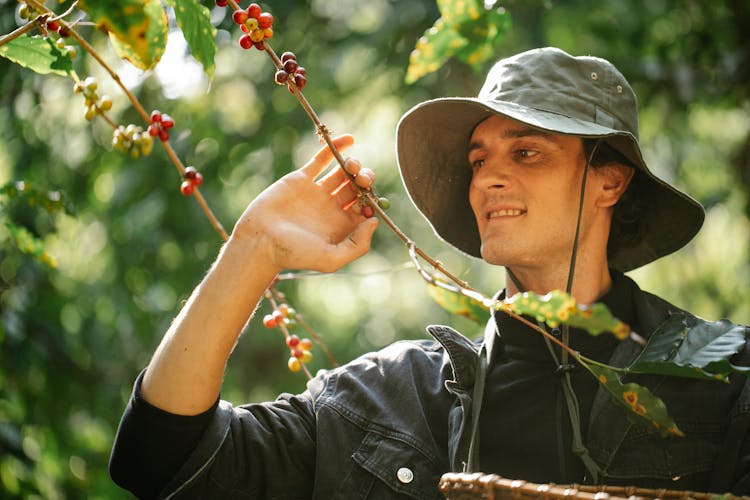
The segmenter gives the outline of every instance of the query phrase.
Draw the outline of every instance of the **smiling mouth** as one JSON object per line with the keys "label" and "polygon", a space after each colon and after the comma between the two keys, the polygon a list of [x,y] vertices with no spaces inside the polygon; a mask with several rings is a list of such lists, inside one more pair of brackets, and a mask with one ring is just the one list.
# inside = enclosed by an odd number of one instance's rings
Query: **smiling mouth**
{"label": "smiling mouth", "polygon": [[487,218],[489,220],[500,218],[514,217],[518,217],[524,213],[521,209],[502,209],[500,210],[492,211],[488,213]]}

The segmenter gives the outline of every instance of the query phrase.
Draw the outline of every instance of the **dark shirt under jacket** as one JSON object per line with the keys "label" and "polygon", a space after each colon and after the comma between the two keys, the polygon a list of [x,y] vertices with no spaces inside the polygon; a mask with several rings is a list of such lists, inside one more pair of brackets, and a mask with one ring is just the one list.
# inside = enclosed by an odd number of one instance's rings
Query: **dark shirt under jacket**
{"label": "dark shirt under jacket", "polygon": [[[485,394],[480,423],[480,466],[483,471],[496,473],[509,478],[520,478],[535,482],[583,482],[585,471],[582,461],[571,452],[572,431],[562,386],[562,372],[554,361],[542,335],[503,313],[498,313],[496,317],[499,340],[494,344],[493,362],[487,374]],[[581,330],[570,329],[570,346],[588,358],[604,362],[609,359],[619,340],[610,334],[593,336]],[[584,437],[598,383],[587,371],[570,360],[572,386],[579,403],[582,433]],[[631,289],[621,275],[614,274],[612,288],[598,301],[606,304],[616,317],[628,324],[632,324],[634,317]],[[561,348],[553,346],[557,359],[561,360]],[[560,339],[560,329],[547,329]]]}

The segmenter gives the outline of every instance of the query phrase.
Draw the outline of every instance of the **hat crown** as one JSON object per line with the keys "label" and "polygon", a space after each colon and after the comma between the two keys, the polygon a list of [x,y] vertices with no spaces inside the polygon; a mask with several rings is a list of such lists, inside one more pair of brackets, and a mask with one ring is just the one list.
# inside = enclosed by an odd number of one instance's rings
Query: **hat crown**
{"label": "hat crown", "polygon": [[524,52],[497,62],[490,71],[478,95],[479,99],[514,103],[520,106],[554,113],[629,133],[638,139],[638,118],[636,97],[630,85],[621,73],[607,60],[588,56],[575,57],[557,48],[542,48]]}

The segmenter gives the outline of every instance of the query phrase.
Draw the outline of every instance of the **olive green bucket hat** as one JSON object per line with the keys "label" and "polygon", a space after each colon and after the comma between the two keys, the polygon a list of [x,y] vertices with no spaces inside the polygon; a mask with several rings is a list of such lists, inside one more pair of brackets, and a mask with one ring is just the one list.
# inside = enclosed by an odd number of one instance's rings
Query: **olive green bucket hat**
{"label": "olive green bucket hat", "polygon": [[616,216],[621,203],[616,206],[608,248],[609,266],[624,272],[637,268],[675,251],[689,242],[702,226],[705,213],[699,203],[655,176],[646,166],[638,141],[637,103],[633,90],[620,72],[608,61],[593,57],[574,57],[557,48],[540,48],[498,61],[488,75],[477,98],[459,97],[435,99],[416,105],[403,116],[398,125],[397,134],[398,161],[402,179],[412,201],[442,239],[469,255],[480,257],[481,240],[468,197],[471,171],[467,163],[469,140],[475,126],[492,114],[499,114],[545,131],[601,140],[621,154],[637,168],[628,193],[640,208],[638,216],[628,221],[628,233],[637,237],[620,238],[620,221],[628,218]]}

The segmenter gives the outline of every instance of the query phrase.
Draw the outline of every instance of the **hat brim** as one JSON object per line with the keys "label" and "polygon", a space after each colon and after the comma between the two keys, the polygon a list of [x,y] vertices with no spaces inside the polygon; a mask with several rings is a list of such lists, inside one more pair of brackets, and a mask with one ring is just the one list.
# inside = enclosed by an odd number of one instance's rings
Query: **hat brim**
{"label": "hat brim", "polygon": [[601,138],[631,161],[643,177],[635,194],[642,201],[645,215],[639,221],[638,238],[627,246],[609,244],[608,255],[610,267],[625,272],[639,267],[681,248],[699,231],[704,219],[704,211],[700,204],[685,194],[673,188],[650,172],[644,161],[636,138],[630,133],[616,130],[599,124],[506,102],[484,101],[477,98],[456,98],[433,99],[415,106],[402,117],[397,128],[397,148],[399,168],[404,185],[413,203],[431,225],[439,237],[468,255],[481,258],[481,241],[475,218],[468,199],[471,171],[468,165],[468,148],[470,137],[476,125],[493,114],[499,114],[545,131],[588,138]]}

